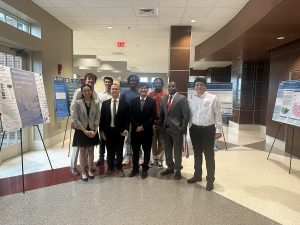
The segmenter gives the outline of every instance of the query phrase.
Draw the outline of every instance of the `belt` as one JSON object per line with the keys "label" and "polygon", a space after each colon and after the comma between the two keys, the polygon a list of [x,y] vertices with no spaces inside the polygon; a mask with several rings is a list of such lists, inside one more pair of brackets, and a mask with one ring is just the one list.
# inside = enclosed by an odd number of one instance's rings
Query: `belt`
{"label": "belt", "polygon": [[198,125],[192,124],[192,126],[196,126],[198,128],[208,128],[216,126],[214,124],[206,126]]}

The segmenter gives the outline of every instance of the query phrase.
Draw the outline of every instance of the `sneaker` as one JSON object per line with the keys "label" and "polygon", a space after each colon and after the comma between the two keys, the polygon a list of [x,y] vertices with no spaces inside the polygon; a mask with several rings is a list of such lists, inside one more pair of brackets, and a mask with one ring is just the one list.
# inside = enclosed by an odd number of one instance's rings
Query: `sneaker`
{"label": "sneaker", "polygon": [[77,168],[72,168],[71,171],[74,176],[79,176],[80,174],[80,173]]}
{"label": "sneaker", "polygon": [[122,164],[127,165],[130,163],[131,156],[129,155],[125,155],[123,160]]}
{"label": "sneaker", "polygon": [[158,168],[162,168],[163,166],[163,162],[157,162],[157,166]]}
{"label": "sneaker", "polygon": [[142,165],[144,162],[144,157],[142,155],[139,159],[139,165]]}
{"label": "sneaker", "polygon": [[149,163],[150,166],[154,166],[155,165],[155,161],[153,161]]}

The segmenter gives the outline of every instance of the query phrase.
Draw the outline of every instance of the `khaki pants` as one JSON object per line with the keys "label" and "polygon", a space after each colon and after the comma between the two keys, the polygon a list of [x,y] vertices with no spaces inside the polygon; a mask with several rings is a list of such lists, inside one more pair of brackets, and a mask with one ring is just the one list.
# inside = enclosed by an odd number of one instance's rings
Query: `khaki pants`
{"label": "khaki pants", "polygon": [[153,161],[158,161],[163,162],[164,156],[164,144],[163,135],[161,131],[159,126],[154,126],[153,128],[153,132],[152,149]]}

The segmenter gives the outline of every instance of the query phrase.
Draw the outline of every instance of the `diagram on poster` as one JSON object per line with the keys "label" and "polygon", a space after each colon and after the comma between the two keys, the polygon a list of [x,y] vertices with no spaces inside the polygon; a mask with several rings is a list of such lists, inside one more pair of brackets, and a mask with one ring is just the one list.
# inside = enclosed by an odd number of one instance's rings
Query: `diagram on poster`
{"label": "diagram on poster", "polygon": [[300,81],[294,80],[290,80],[292,81],[282,81],[280,82],[278,90],[274,109],[272,118],[275,122],[276,121],[296,126],[300,126]]}

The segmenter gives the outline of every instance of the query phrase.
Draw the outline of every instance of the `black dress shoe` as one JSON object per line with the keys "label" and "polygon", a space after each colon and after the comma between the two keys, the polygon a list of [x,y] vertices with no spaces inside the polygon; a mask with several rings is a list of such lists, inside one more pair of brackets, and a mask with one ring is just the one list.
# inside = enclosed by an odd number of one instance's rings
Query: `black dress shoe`
{"label": "black dress shoe", "polygon": [[127,176],[132,177],[133,177],[139,173],[139,171],[133,170],[129,173],[129,175]]}
{"label": "black dress shoe", "polygon": [[95,176],[93,175],[88,175],[89,180],[90,179],[94,179]]}
{"label": "black dress shoe", "polygon": [[174,173],[174,169],[168,168],[167,169],[161,172],[160,175],[164,175],[162,176]]}
{"label": "black dress shoe", "polygon": [[213,183],[209,182],[208,181],[206,188],[207,191],[211,191],[215,188],[214,187]]}
{"label": "black dress shoe", "polygon": [[143,179],[147,178],[148,174],[149,173],[145,170],[142,170],[141,178]]}
{"label": "black dress shoe", "polygon": [[193,177],[189,179],[188,178],[187,183],[192,183],[201,182],[202,180],[201,176],[200,178]]}
{"label": "black dress shoe", "polygon": [[174,175],[175,179],[177,179],[178,180],[182,178],[181,172],[180,171],[176,171],[175,173],[175,177]]}

